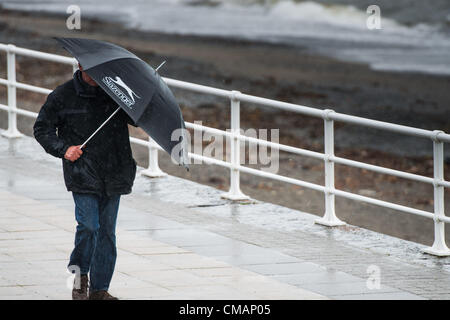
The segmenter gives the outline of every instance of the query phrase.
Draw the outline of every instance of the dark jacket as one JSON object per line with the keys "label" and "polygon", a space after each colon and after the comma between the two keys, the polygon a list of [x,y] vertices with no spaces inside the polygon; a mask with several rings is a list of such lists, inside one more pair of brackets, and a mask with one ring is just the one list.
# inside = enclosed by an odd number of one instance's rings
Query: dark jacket
{"label": "dark jacket", "polygon": [[121,110],[87,143],[80,158],[74,162],[64,159],[65,152],[71,146],[80,145],[117,109],[118,105],[99,87],[90,86],[82,80],[81,72],[77,71],[74,75],[73,79],[59,86],[49,94],[46,101],[40,111],[34,126],[34,135],[36,139],[48,153],[56,157],[62,158],[65,183],[68,191],[83,193],[92,193],[101,195],[126,194],[131,192],[136,173],[136,163],[132,156],[127,123],[134,124],[125,112]]}

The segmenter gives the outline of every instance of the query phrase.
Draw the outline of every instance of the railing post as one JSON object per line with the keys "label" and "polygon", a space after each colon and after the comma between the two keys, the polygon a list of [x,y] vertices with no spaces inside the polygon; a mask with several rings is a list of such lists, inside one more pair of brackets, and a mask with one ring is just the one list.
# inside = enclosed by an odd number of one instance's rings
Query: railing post
{"label": "railing post", "polygon": [[3,132],[2,135],[8,138],[18,138],[24,136],[17,130],[17,116],[16,109],[17,111],[16,96],[16,88],[15,84],[16,80],[16,74],[15,51],[14,53],[15,46],[10,44],[7,50],[7,72],[8,84],[7,88],[8,100],[8,105],[9,109],[8,114],[8,127],[7,131]]}
{"label": "railing post", "polygon": [[72,70],[74,74],[78,69],[78,62],[75,60],[72,66]]}
{"label": "railing post", "polygon": [[231,161],[232,167],[230,170],[230,187],[229,191],[221,196],[223,198],[233,200],[246,200],[250,198],[243,194],[240,188],[240,172],[238,168],[240,164],[240,145],[241,141],[237,137],[240,133],[240,102],[237,98],[236,95],[240,93],[239,91],[232,91],[231,102],[231,132],[232,136],[231,139]]}
{"label": "railing post", "polygon": [[324,112],[324,140],[325,158],[324,162],[325,174],[325,213],[323,217],[319,219],[315,220],[315,223],[331,227],[344,225],[347,224],[336,217],[335,210],[335,197],[334,193],[335,183],[335,178],[334,161],[331,159],[334,155],[334,121],[329,118],[329,114],[334,112],[333,110],[327,109]]}
{"label": "railing post", "polygon": [[158,159],[158,150],[156,146],[156,142],[149,136],[149,148],[148,146],[149,153],[148,168],[144,170],[141,171],[141,174],[153,178],[166,176],[168,175],[159,168]]}
{"label": "railing post", "polygon": [[444,143],[437,138],[439,134],[444,132],[436,130],[433,139],[433,151],[434,173],[434,242],[432,246],[424,249],[423,252],[438,256],[450,256],[450,250],[447,246],[445,240],[445,223],[438,218],[445,216],[444,195],[444,186],[438,184],[444,180]]}

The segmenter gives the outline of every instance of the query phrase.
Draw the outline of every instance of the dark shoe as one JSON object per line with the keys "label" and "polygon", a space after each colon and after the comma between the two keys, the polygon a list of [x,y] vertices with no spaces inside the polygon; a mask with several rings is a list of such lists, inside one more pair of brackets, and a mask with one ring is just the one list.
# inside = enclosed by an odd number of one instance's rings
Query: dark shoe
{"label": "dark shoe", "polygon": [[72,299],[75,300],[88,300],[88,275],[84,274],[80,276],[79,282],[79,286],[78,289],[76,283],[78,279],[74,279],[74,284],[72,292]]}
{"label": "dark shoe", "polygon": [[105,290],[101,290],[97,291],[91,292],[89,294],[89,300],[119,300],[119,299],[111,295]]}

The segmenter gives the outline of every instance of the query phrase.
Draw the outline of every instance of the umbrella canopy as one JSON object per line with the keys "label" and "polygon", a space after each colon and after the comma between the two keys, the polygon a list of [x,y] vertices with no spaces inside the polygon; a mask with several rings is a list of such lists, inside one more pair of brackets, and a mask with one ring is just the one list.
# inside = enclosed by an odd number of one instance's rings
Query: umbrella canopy
{"label": "umbrella canopy", "polygon": [[70,53],[76,58],[85,71],[133,120],[139,126],[161,146],[179,164],[188,169],[188,149],[185,134],[185,126],[181,111],[175,98],[171,91],[155,70],[142,60],[127,50],[114,44],[98,40],[77,38],[54,38]]}

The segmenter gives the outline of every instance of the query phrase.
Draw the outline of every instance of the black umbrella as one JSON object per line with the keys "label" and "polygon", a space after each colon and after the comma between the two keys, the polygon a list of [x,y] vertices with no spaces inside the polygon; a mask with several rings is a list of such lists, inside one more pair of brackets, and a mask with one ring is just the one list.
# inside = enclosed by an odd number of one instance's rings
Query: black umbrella
{"label": "black umbrella", "polygon": [[75,38],[55,38],[70,53],[76,58],[85,71],[120,107],[116,111],[105,123],[121,108],[132,118],[134,122],[158,143],[178,164],[182,165],[188,169],[188,154],[187,141],[185,137],[185,126],[181,111],[176,100],[171,91],[155,70],[142,60],[127,50],[114,44],[98,40]]}

